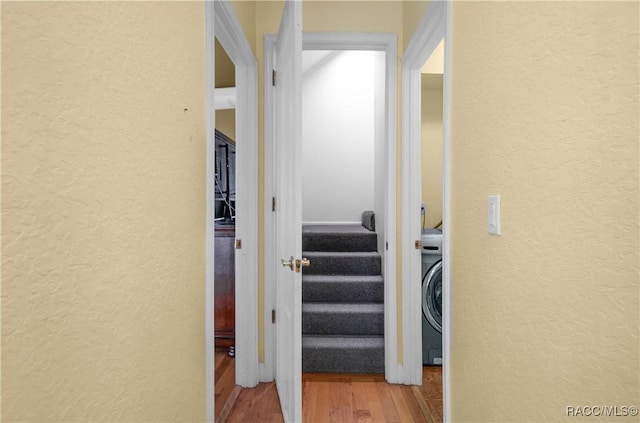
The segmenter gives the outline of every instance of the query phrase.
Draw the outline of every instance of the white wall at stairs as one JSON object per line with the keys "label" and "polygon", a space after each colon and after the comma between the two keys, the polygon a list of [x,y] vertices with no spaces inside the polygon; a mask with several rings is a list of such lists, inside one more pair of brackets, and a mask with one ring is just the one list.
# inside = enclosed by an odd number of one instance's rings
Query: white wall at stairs
{"label": "white wall at stairs", "polygon": [[374,65],[383,61],[375,61],[375,55],[383,55],[383,52],[353,51],[332,52],[326,51],[303,51],[303,106],[302,110],[303,146],[302,156],[303,222],[360,222],[362,210],[374,210]]}

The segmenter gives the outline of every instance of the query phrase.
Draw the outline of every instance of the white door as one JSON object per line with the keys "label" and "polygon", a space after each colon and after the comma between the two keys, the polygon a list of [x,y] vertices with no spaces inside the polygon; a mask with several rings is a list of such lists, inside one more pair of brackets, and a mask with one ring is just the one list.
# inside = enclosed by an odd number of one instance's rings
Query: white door
{"label": "white door", "polygon": [[301,294],[302,289],[301,268],[302,241],[301,236],[301,171],[300,167],[301,155],[301,108],[302,104],[301,83],[302,34],[301,29],[302,13],[300,1],[286,1],[276,43],[274,62],[275,66],[275,99],[276,185],[276,257],[282,261],[278,266],[276,282],[276,383],[285,422],[298,422],[302,420],[302,378]]}

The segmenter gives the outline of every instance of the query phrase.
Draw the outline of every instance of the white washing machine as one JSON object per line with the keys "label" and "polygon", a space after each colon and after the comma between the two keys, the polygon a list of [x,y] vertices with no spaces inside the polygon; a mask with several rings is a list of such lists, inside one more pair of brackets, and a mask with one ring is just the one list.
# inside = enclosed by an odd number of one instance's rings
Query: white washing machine
{"label": "white washing machine", "polygon": [[425,229],[422,235],[422,329],[423,365],[442,365],[442,237],[442,231],[435,229]]}

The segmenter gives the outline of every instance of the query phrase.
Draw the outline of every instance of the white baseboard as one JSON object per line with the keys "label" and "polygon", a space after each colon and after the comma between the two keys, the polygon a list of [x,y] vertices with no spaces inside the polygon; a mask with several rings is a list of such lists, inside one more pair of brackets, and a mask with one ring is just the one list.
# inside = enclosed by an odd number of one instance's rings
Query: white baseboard
{"label": "white baseboard", "polygon": [[258,379],[260,383],[265,382],[271,382],[275,380],[275,376],[273,373],[273,369],[265,363],[259,363],[258,368]]}

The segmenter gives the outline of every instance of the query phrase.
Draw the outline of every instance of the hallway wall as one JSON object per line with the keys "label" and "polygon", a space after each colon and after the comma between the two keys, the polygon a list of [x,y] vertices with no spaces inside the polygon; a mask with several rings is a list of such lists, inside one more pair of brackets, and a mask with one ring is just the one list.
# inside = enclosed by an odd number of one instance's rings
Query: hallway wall
{"label": "hallway wall", "polygon": [[[201,421],[205,419],[204,340],[204,182],[205,178],[204,5],[200,3],[73,2],[1,3],[2,35],[2,419],[9,421]],[[567,405],[636,405],[640,403],[639,208],[639,3],[587,3],[453,2],[452,178],[453,328],[451,375],[453,421],[576,421],[565,416]],[[403,5],[398,2],[305,2],[304,30],[403,32]],[[276,31],[282,3],[262,2],[246,10],[249,22],[255,15],[255,48],[262,73],[262,35]],[[495,237],[486,234],[486,195],[502,194],[503,236]],[[264,326],[261,320],[262,357]]]}
{"label": "hallway wall", "polygon": [[235,142],[236,141],[236,109],[224,109],[220,110],[215,110],[215,116],[216,128],[227,136]]}
{"label": "hallway wall", "polygon": [[[452,422],[601,421],[612,418],[567,417],[567,406],[640,404],[639,210],[639,67],[639,2],[453,2],[451,134],[451,226],[453,314],[451,376]],[[503,236],[487,235],[487,198],[488,194],[501,194]],[[637,415],[615,421],[637,421]]]}
{"label": "hallway wall", "polygon": [[421,104],[422,126],[422,142],[421,146],[422,162],[422,200],[426,206],[426,214],[424,221],[424,228],[433,228],[443,220],[443,193],[442,189],[443,153],[443,101],[442,74],[422,74],[422,91]]}
{"label": "hallway wall", "polygon": [[2,421],[204,421],[206,417],[204,320],[205,264],[205,26],[204,2],[2,2]]}
{"label": "hallway wall", "polygon": [[324,51],[304,51],[303,64],[307,61],[310,67],[302,73],[302,222],[360,222],[362,211],[374,209],[374,130],[375,126],[374,105],[374,76],[377,52],[355,51],[334,52]]}

